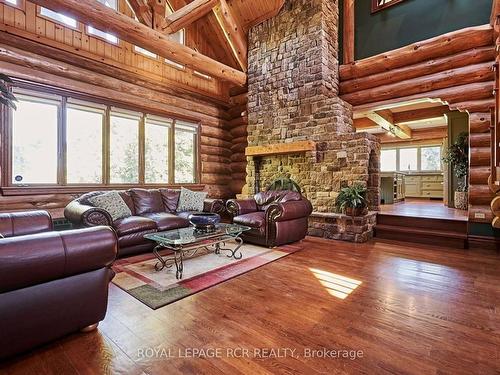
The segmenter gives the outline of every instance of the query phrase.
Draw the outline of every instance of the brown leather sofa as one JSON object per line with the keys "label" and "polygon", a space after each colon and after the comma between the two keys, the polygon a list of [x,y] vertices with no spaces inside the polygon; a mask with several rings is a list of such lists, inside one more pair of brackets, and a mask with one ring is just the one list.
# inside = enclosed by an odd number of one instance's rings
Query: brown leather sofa
{"label": "brown leather sofa", "polygon": [[244,232],[242,237],[245,242],[271,247],[278,246],[302,240],[306,236],[308,228],[308,218],[312,211],[312,206],[310,202],[299,193],[291,191],[271,191],[258,193],[252,199],[236,200],[228,200],[227,205],[227,210],[233,217],[233,222],[237,224],[248,226],[251,230]]}
{"label": "brown leather sofa", "polygon": [[[118,253],[120,257],[153,250],[154,242],[144,239],[145,234],[186,227],[190,226],[188,217],[193,211],[177,212],[180,190],[164,189],[131,189],[126,191],[119,191],[120,195],[131,210],[133,216],[117,220],[113,222],[109,213],[100,208],[93,207],[88,198],[104,193],[100,191],[87,193],[69,203],[64,212],[65,217],[76,227],[90,227],[98,225],[104,225],[112,227],[116,231],[118,238]],[[224,209],[224,201],[217,199],[207,199],[204,203],[204,212],[221,213]]]}
{"label": "brown leather sofa", "polygon": [[108,227],[100,227],[60,232],[53,232],[51,216],[45,211],[0,214],[0,244],[0,359],[5,358],[82,329],[93,329],[105,317],[108,299],[108,285],[114,274],[110,267],[117,254],[117,242],[115,233]]}

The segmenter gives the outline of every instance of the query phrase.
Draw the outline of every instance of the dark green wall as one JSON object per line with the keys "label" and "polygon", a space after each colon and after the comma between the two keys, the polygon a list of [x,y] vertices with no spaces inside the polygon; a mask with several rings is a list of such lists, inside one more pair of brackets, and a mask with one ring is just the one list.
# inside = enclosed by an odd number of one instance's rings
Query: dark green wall
{"label": "dark green wall", "polygon": [[415,42],[423,40],[449,32],[467,27],[488,24],[493,0],[406,0],[401,3],[381,11],[371,14],[371,0],[355,0],[355,59],[361,59],[402,47]]}

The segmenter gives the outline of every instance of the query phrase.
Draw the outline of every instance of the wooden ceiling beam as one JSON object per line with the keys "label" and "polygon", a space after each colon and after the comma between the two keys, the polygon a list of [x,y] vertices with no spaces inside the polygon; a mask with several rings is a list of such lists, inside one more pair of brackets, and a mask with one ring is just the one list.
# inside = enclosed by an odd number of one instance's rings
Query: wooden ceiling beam
{"label": "wooden ceiling beam", "polygon": [[232,48],[233,53],[239,64],[244,71],[247,71],[248,61],[247,63],[248,46],[247,37],[243,29],[232,12],[226,0],[219,0],[219,4],[215,6],[213,10],[223,31]]}
{"label": "wooden ceiling beam", "polygon": [[378,138],[380,139],[381,143],[390,143],[395,145],[399,143],[406,145],[420,144],[420,143],[424,142],[428,144],[435,141],[438,145],[442,140],[448,136],[448,129],[445,125],[444,127],[438,127],[434,128],[422,129],[413,130],[412,138],[406,140],[393,137],[387,134],[377,134]]}
{"label": "wooden ceiling beam", "polygon": [[32,0],[33,3],[75,18],[84,23],[90,24],[103,31],[111,33],[122,39],[139,46],[168,59],[179,63],[193,69],[239,85],[244,85],[248,79],[245,73],[214,60],[185,46],[171,40],[164,34],[150,28],[94,0],[81,1],[77,0]]}
{"label": "wooden ceiling beam", "polygon": [[443,116],[448,112],[450,112],[450,108],[446,105],[439,106],[419,109],[412,110],[401,112],[393,113],[393,117],[395,124],[405,123],[425,120],[434,118],[438,118]]}
{"label": "wooden ceiling beam", "polygon": [[181,8],[170,15],[166,17],[164,25],[162,30],[168,34],[172,34],[188,26],[200,18],[208,14],[219,1],[220,0],[195,0]]}
{"label": "wooden ceiling beam", "polygon": [[140,22],[149,27],[153,27],[153,15],[150,7],[146,4],[145,0],[127,0],[128,3],[139,21]]}
{"label": "wooden ceiling beam", "polygon": [[377,129],[381,127],[377,123],[370,119],[366,117],[363,117],[361,118],[354,119],[354,125],[357,131],[365,131],[373,129]]}
{"label": "wooden ceiling beam", "polygon": [[368,114],[367,116],[369,119],[376,123],[382,128],[390,132],[399,138],[404,139],[408,139],[412,137],[412,130],[408,126],[404,125],[395,125],[393,115],[390,110],[381,110]]}
{"label": "wooden ceiling beam", "polygon": [[166,9],[167,5],[166,0],[148,0],[148,4],[152,12],[152,19],[153,17],[152,27],[156,30],[162,31],[165,26],[166,20],[165,21]]}

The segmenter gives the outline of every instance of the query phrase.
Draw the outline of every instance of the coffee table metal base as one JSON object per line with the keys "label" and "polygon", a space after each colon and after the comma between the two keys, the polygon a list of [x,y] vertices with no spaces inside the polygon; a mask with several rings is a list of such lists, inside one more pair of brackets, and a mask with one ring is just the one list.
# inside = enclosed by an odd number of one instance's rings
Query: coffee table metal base
{"label": "coffee table metal base", "polygon": [[[155,265],[155,270],[160,271],[166,268],[171,268],[174,264],[176,268],[176,279],[182,279],[183,273],[183,266],[184,259],[194,257],[200,249],[205,249],[209,252],[216,254],[221,254],[221,252],[226,252],[228,257],[238,260],[242,258],[243,255],[240,250],[243,242],[239,234],[235,236],[231,235],[226,235],[212,239],[205,240],[202,244],[193,244],[189,246],[179,245],[174,245],[163,243],[158,243],[153,250],[153,253],[159,261]],[[165,249],[173,251],[173,256],[169,256],[163,257],[159,252]],[[235,241],[237,246],[234,249],[226,248],[226,242]]]}

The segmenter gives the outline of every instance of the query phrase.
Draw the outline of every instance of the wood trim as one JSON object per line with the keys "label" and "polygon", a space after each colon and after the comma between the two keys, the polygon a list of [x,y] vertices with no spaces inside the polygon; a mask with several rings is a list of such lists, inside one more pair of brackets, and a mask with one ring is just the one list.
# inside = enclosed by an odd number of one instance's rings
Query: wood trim
{"label": "wood trim", "polygon": [[193,184],[118,184],[102,185],[98,184],[94,185],[66,185],[68,186],[45,185],[25,187],[18,187],[14,186],[1,188],[2,195],[7,196],[41,195],[48,194],[80,194],[98,190],[124,190],[134,188],[146,188],[150,189],[161,188],[171,188],[173,189],[182,187],[186,187],[192,190],[199,191],[204,190],[206,184],[195,183]]}
{"label": "wood trim", "polygon": [[346,64],[352,63],[355,59],[355,9],[354,5],[356,0],[343,0],[343,63]]}
{"label": "wood trim", "polygon": [[316,151],[316,143],[313,141],[299,141],[297,142],[272,144],[261,146],[251,146],[246,148],[245,153],[246,156],[264,156],[285,154],[298,153],[310,151]]}

